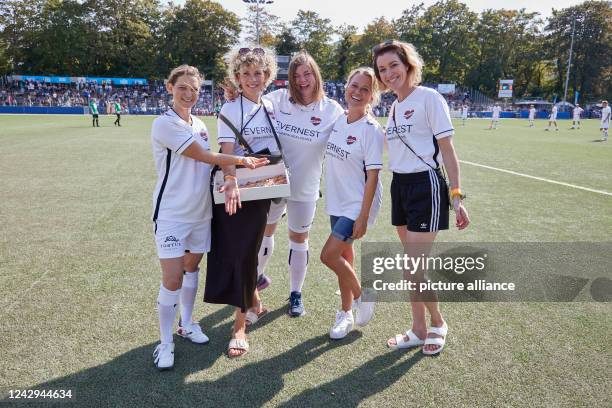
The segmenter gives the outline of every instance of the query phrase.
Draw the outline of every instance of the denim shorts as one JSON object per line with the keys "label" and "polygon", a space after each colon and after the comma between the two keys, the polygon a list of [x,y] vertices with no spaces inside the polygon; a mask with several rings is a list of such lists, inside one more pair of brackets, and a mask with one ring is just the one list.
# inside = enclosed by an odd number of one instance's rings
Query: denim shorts
{"label": "denim shorts", "polygon": [[331,231],[332,236],[338,239],[347,243],[351,243],[354,241],[351,237],[353,233],[354,220],[348,218],[343,216],[339,217],[331,215],[330,217]]}

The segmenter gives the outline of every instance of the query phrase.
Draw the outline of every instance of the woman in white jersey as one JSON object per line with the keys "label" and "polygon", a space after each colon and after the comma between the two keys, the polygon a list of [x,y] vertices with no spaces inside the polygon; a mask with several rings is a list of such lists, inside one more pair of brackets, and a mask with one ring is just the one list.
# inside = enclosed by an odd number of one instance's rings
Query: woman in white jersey
{"label": "woman in white jersey", "polygon": [[251,168],[265,164],[266,160],[247,158],[211,152],[208,140],[208,132],[203,122],[189,113],[197,101],[202,80],[197,68],[183,64],[171,71],[167,83],[167,91],[173,95],[173,107],[153,122],[151,135],[158,178],[153,198],[153,215],[155,238],[162,271],[162,280],[157,298],[160,330],[161,344],[156,347],[154,354],[154,363],[160,369],[171,369],[174,363],[173,327],[176,316],[176,306],[181,305],[178,334],[196,343],[202,344],[209,341],[197,323],[192,323],[192,313],[198,284],[199,264],[204,253],[209,251],[211,236],[211,195],[209,190],[210,164],[229,165],[241,164]]}
{"label": "woman in white jersey", "polygon": [[[256,288],[257,272],[257,255],[263,236],[270,204],[270,199],[241,202],[235,166],[222,166],[224,177],[225,204],[213,205],[212,236],[211,250],[207,258],[207,274],[204,301],[212,303],[230,304],[236,307],[235,319],[232,337],[228,347],[228,357],[237,357],[247,353],[249,346],[246,337],[246,315],[262,316],[266,311],[261,304]],[[270,117],[272,110],[271,104],[261,99],[264,90],[274,79],[277,71],[275,56],[271,50],[258,47],[253,48],[243,47],[232,51],[226,57],[228,65],[227,79],[239,90],[238,97],[224,104],[219,114],[218,127],[218,139],[223,153],[244,155],[245,151],[236,132],[240,133],[253,153],[279,154],[280,148],[275,137],[275,124]]]}
{"label": "woman in white jersey", "polygon": [[308,53],[301,51],[293,57],[289,65],[289,89],[280,89],[265,95],[264,99],[272,102],[279,136],[285,161],[290,173],[291,196],[278,203],[272,203],[263,240],[259,251],[258,286],[261,290],[271,282],[264,272],[267,263],[273,251],[276,226],[286,210],[288,219],[289,243],[288,265],[290,276],[290,289],[288,314],[293,317],[302,316],[305,312],[302,297],[302,289],[307,271],[309,243],[308,238],[319,196],[319,188],[325,147],[333,125],[336,120],[344,111],[338,103],[324,96],[323,83],[318,65]]}
{"label": "woman in white jersey", "polygon": [[[337,312],[335,321],[330,330],[330,338],[335,339],[342,339],[352,330],[354,321],[360,326],[367,324],[373,316],[374,302],[362,295],[361,287],[353,266],[354,253],[352,241],[364,236],[368,226],[373,224],[380,208],[382,200],[382,184],[378,176],[383,166],[382,155],[384,140],[384,132],[371,112],[371,106],[376,105],[379,95],[377,80],[374,71],[370,68],[361,67],[352,71],[349,75],[345,89],[345,99],[348,106],[348,113],[339,117],[334,126],[327,144],[326,153],[326,210],[330,217],[332,231],[321,252],[320,259],[326,265],[337,275],[341,296],[341,310]],[[357,308],[357,317],[353,317],[353,308]]]}
{"label": "woman in white jersey", "polygon": [[[389,89],[397,95],[397,99],[392,105],[387,124],[386,134],[389,151],[389,167],[393,172],[391,189],[392,209],[392,220],[407,255],[412,257],[427,256],[439,230],[448,229],[449,219],[448,188],[441,174],[440,167],[444,164],[450,180],[452,203],[456,213],[456,226],[461,230],[469,225],[469,217],[462,203],[463,195],[460,189],[460,177],[458,161],[452,142],[453,128],[447,103],[436,90],[420,86],[423,61],[413,46],[407,43],[392,40],[380,44],[373,49],[373,62],[376,75],[384,89]],[[435,293],[418,294],[411,291],[412,329],[387,341],[390,348],[405,348],[423,346],[423,353],[429,355],[438,354],[444,347],[447,331],[447,325],[441,314]],[[424,271],[417,271],[415,278],[424,280]],[[427,330],[426,309],[430,315],[430,328]]]}

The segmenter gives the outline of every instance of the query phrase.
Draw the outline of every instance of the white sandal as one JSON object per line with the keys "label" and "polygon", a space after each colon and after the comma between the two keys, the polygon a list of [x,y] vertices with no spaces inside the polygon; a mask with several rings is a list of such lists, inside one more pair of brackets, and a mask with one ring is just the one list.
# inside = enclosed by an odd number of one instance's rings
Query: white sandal
{"label": "white sandal", "polygon": [[250,309],[246,312],[245,321],[246,319],[246,326],[250,326],[253,325],[266,315],[269,313],[268,309],[264,308],[263,308],[261,312],[257,313]]}
{"label": "white sandal", "polygon": [[[395,337],[395,344],[390,344],[387,341],[387,346],[392,349],[396,350],[401,349],[405,349],[417,347],[423,345],[425,341],[418,338],[411,329],[404,334],[406,335],[398,334]],[[404,339],[405,335],[410,340],[406,341]]]}
{"label": "white sandal", "polygon": [[424,347],[422,351],[424,355],[434,356],[440,354],[443,349],[445,345],[448,328],[446,321],[442,327],[432,327],[428,330],[428,334],[435,334],[443,337],[442,338],[438,337],[434,338],[426,338],[423,345],[437,345],[440,347],[433,351],[426,351]]}
{"label": "white sandal", "polygon": [[[249,345],[247,340],[245,339],[240,339],[232,338],[229,343],[227,350],[229,359],[230,358],[235,358],[240,357],[247,353],[249,349]],[[231,349],[242,351],[241,353],[233,356],[229,353]]]}

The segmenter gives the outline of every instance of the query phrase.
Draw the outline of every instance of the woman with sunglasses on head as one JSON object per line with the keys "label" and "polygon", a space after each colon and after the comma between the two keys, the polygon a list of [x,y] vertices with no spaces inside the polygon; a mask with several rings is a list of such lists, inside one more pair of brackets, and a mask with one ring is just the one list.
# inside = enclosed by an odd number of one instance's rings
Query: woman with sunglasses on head
{"label": "woman with sunglasses on head", "polygon": [[[389,153],[389,167],[393,173],[391,188],[392,210],[392,222],[408,256],[419,257],[428,255],[438,232],[449,228],[449,202],[448,187],[440,169],[444,164],[450,180],[450,199],[456,215],[456,227],[461,230],[469,225],[469,217],[462,200],[464,196],[460,188],[460,175],[459,166],[452,139],[454,132],[447,103],[437,91],[420,85],[423,63],[420,56],[411,44],[398,41],[388,41],[373,48],[373,64],[376,75],[383,89],[393,90],[397,97],[390,110],[386,130]],[[422,350],[425,355],[439,354],[444,347],[447,333],[447,325],[441,313],[435,292],[410,293],[412,316],[412,328],[404,334],[388,340],[388,346],[395,349],[423,346]],[[409,280],[422,281],[426,279],[425,270],[409,271],[414,274]],[[430,328],[427,330],[426,309],[430,315]]]}
{"label": "woman with sunglasses on head", "polygon": [[[382,184],[378,176],[383,166],[382,155],[385,134],[371,111],[371,107],[377,104],[379,94],[377,80],[374,71],[370,68],[361,67],[352,71],[349,75],[345,89],[345,99],[348,106],[348,113],[339,117],[332,130],[326,149],[326,210],[330,217],[332,231],[321,252],[320,259],[326,265],[337,275],[341,296],[341,310],[336,313],[336,319],[330,331],[330,338],[335,339],[342,339],[352,330],[354,322],[361,326],[366,325],[373,316],[374,302],[362,295],[361,287],[353,266],[354,251],[353,241],[364,236],[368,227],[374,223],[382,202]],[[353,307],[357,312],[357,317],[353,317]]]}
{"label": "woman with sunglasses on head", "polygon": [[288,263],[290,278],[290,289],[288,313],[291,317],[298,317],[305,314],[302,296],[302,289],[307,271],[309,245],[308,241],[309,231],[313,222],[318,198],[323,159],[326,144],[335,121],[343,112],[343,108],[335,101],[325,97],[320,69],[312,57],[306,51],[301,51],[291,58],[288,71],[289,81],[289,89],[280,89],[265,95],[264,99],[272,102],[279,136],[283,149],[283,155],[290,174],[291,196],[277,203],[272,202],[262,244],[259,251],[258,280],[258,288],[263,289],[269,285],[270,280],[264,273],[266,265],[272,254],[274,247],[274,235],[277,224],[286,211],[288,219],[289,246]]}
{"label": "woman with sunglasses on head", "polygon": [[[228,347],[228,357],[237,357],[246,353],[249,348],[246,336],[246,320],[248,314],[259,318],[266,312],[261,303],[256,289],[257,271],[257,256],[264,232],[271,199],[256,200],[241,202],[235,165],[221,166],[225,182],[221,189],[225,194],[225,204],[213,205],[212,234],[211,249],[207,259],[207,274],[204,301],[212,303],[229,304],[236,307],[232,337]],[[275,124],[269,115],[272,111],[272,105],[260,97],[275,77],[277,68],[274,54],[268,49],[243,47],[227,53],[226,58],[228,65],[226,81],[239,90],[237,97],[225,103],[221,109],[218,122],[218,139],[224,154],[246,155],[245,147],[254,153],[278,154],[280,149],[275,136]]]}
{"label": "woman with sunglasses on head", "polygon": [[242,165],[253,168],[266,164],[267,160],[242,157],[211,152],[208,140],[208,132],[203,122],[191,114],[191,110],[196,104],[203,79],[197,68],[183,64],[171,71],[167,83],[167,90],[173,97],[173,107],[153,122],[151,135],[158,178],[153,198],[153,215],[155,238],[162,271],[162,280],[157,298],[161,341],[154,351],[154,364],[161,370],[173,368],[174,362],[173,326],[176,316],[177,305],[181,305],[178,335],[198,344],[204,344],[209,340],[198,324],[192,322],[192,315],[199,279],[199,265],[204,253],[209,251],[211,236],[211,211],[212,205],[209,183],[211,164],[224,165]]}

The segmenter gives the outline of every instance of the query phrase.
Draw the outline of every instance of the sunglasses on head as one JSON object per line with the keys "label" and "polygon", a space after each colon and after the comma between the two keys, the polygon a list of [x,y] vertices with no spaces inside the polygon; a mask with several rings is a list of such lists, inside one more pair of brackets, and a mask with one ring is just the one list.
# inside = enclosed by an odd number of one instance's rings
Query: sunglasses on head
{"label": "sunglasses on head", "polygon": [[395,40],[387,40],[387,41],[380,43],[372,48],[372,54],[375,55],[377,54],[384,49],[392,46],[396,47],[400,45],[400,42]]}
{"label": "sunglasses on head", "polygon": [[252,49],[247,47],[243,47],[245,48],[240,48],[238,52],[239,55],[244,55],[249,53],[250,52],[251,52],[256,55],[265,55],[265,52],[263,48],[257,47]]}

